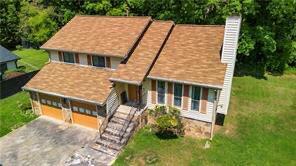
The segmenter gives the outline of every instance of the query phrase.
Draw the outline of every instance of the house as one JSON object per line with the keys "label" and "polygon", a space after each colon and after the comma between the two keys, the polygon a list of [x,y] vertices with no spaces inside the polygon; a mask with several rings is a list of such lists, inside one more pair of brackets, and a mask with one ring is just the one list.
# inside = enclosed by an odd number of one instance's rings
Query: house
{"label": "house", "polygon": [[240,16],[227,17],[225,25],[186,25],[176,24],[171,21],[163,21],[153,20],[149,17],[122,17],[100,16],[76,16],[40,48],[49,52],[50,58],[50,63],[44,66],[39,73],[22,88],[30,92],[32,107],[36,113],[71,123],[95,129],[110,139],[116,136],[121,140],[123,136],[119,131],[128,131],[133,117],[144,112],[146,108],[152,108],[156,105],[169,105],[179,108],[184,121],[186,134],[210,137],[213,132],[213,125],[217,114],[227,114],[232,80],[235,63],[237,46],[241,20]]}
{"label": "house", "polygon": [[4,79],[3,78],[3,75],[5,71],[9,70],[13,70],[17,68],[17,60],[21,59],[20,58],[2,46],[0,44],[0,80]]}

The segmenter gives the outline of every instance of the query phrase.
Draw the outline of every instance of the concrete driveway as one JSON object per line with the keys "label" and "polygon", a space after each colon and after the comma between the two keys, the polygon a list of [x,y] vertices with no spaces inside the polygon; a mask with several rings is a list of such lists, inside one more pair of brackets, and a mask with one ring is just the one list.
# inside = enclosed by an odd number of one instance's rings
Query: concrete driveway
{"label": "concrete driveway", "polygon": [[68,125],[62,122],[43,117],[39,117],[39,118],[1,138],[0,139],[0,165],[6,166],[7,165],[36,165],[40,166],[47,165],[64,165],[65,160],[70,156],[77,150],[84,146],[91,141],[95,139],[96,134],[95,130],[88,129],[72,125]]}

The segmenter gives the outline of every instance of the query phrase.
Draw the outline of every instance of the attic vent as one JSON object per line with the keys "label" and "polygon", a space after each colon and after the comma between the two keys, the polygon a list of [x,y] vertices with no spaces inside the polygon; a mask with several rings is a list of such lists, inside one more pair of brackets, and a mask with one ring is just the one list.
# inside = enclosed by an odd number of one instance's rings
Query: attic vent
{"label": "attic vent", "polygon": [[224,63],[234,63],[236,58],[236,54],[238,42],[239,32],[240,31],[241,17],[239,16],[231,16],[226,19],[226,23],[224,35],[224,39],[223,46],[221,62]]}

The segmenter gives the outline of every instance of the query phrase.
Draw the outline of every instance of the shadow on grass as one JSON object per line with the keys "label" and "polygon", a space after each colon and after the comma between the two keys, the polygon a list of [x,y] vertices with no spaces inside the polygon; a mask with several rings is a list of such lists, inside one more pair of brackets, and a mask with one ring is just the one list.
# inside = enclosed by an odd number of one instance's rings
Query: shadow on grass
{"label": "shadow on grass", "polygon": [[265,77],[265,65],[260,63],[252,64],[250,64],[236,63],[235,69],[234,76],[240,77],[247,76],[251,76],[257,79],[262,79],[267,80],[267,77]]}
{"label": "shadow on grass", "polygon": [[156,132],[155,135],[160,139],[165,139],[163,140],[170,139],[177,139],[178,137],[174,132],[170,131],[164,131],[162,132]]}

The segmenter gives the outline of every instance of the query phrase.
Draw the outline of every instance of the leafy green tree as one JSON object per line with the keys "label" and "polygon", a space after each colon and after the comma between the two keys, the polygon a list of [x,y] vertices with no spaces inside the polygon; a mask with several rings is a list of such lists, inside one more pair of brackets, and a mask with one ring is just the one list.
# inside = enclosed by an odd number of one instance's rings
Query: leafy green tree
{"label": "leafy green tree", "polygon": [[12,48],[20,42],[20,38],[18,33],[19,23],[19,18],[17,14],[15,13],[18,13],[20,9],[20,2],[17,0],[0,0],[0,44],[4,46],[5,47]]}
{"label": "leafy green tree", "polygon": [[19,15],[20,19],[20,30],[21,36],[23,41],[30,43],[30,46],[39,46],[51,37],[57,29],[57,23],[52,19],[53,13],[54,15],[53,8],[51,7],[47,7],[46,9],[42,9],[27,2],[23,1],[22,4],[21,11]]}

